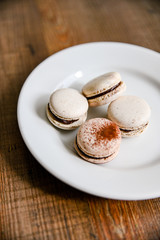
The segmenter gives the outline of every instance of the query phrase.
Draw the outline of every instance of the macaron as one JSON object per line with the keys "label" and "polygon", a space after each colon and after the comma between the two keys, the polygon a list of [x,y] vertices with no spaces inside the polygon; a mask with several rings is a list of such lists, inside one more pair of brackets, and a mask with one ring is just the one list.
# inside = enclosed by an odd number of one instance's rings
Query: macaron
{"label": "macaron", "polygon": [[117,72],[110,72],[95,78],[84,85],[82,91],[83,95],[87,98],[89,105],[89,106],[93,107],[106,104],[109,103],[114,100],[118,97],[125,91],[126,87],[125,83],[121,80],[121,77],[119,73]]}
{"label": "macaron", "polygon": [[144,132],[144,131],[147,127],[149,123],[149,119],[151,114],[151,110],[147,102],[143,99],[139,97],[135,96],[120,96],[120,97],[109,104],[107,113],[107,117],[118,125],[121,131],[121,135],[124,137],[130,137],[137,136]]}
{"label": "macaron", "polygon": [[50,97],[49,102],[46,109],[46,113],[49,120],[53,125],[61,129],[67,130],[71,130],[76,128],[80,126],[83,122],[84,123],[87,117],[88,103],[85,97],[80,93],[76,90],[71,88],[62,88],[64,89],[59,89],[52,93]]}
{"label": "macaron", "polygon": [[117,155],[120,147],[121,139],[121,133],[117,125],[111,121],[107,119],[103,118],[94,118],[89,120],[88,120],[83,124],[80,127],[76,137],[74,147],[75,145],[75,149],[79,155],[81,157],[85,160],[90,162],[99,164],[108,162],[114,159]]}

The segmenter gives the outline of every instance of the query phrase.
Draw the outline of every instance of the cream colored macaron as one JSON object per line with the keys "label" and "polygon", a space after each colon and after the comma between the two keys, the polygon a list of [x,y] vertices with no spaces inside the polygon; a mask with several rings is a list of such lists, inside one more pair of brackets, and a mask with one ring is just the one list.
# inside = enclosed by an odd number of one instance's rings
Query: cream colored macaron
{"label": "cream colored macaron", "polygon": [[55,126],[62,129],[66,130],[70,130],[74,129],[78,127],[83,123],[84,123],[87,117],[88,105],[88,103],[85,97],[76,90],[71,88],[62,88],[64,89],[55,90],[50,97],[49,103],[47,106],[46,110],[47,116],[50,122]]}
{"label": "cream colored macaron", "polygon": [[114,100],[118,97],[125,91],[126,87],[125,83],[122,80],[121,82],[121,77],[119,73],[117,72],[111,72],[100,76],[90,81],[85,85],[84,86],[82,90],[83,95],[87,98],[88,102],[91,107],[102,105],[109,103]]}
{"label": "cream colored macaron", "polygon": [[121,131],[121,135],[124,137],[131,137],[140,135],[146,129],[148,125],[151,112],[150,108],[146,101],[143,99],[136,96],[122,96],[110,103],[108,107],[107,117],[118,125]]}
{"label": "cream colored macaron", "polygon": [[79,155],[81,157],[87,161],[98,164],[108,162],[114,159],[117,155],[119,151],[121,140],[121,133],[117,125],[111,121],[105,118],[95,118],[88,120],[83,124],[81,125],[79,129],[76,137],[74,147],[75,145],[75,149]]}

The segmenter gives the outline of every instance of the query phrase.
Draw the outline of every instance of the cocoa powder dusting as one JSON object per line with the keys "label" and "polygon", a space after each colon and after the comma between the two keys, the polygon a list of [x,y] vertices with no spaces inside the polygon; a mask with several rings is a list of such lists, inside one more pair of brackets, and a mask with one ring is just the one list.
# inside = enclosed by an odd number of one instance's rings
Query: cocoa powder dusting
{"label": "cocoa powder dusting", "polygon": [[117,128],[118,127],[114,124],[110,124],[112,125],[103,126],[102,129],[101,127],[97,133],[97,140],[107,140],[111,141],[113,139],[117,138],[119,134]]}

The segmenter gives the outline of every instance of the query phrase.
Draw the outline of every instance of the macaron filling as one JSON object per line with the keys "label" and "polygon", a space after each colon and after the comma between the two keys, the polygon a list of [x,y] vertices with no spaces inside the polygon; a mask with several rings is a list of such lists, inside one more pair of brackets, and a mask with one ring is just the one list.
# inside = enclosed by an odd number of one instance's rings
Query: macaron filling
{"label": "macaron filling", "polygon": [[83,152],[78,145],[77,140],[77,136],[76,138],[76,142],[75,140],[76,144],[76,145],[78,149],[81,154],[88,158],[97,159],[104,159],[105,158],[106,159],[112,156],[114,153],[111,154],[107,156],[99,157],[94,157]]}
{"label": "macaron filling", "polygon": [[146,127],[148,127],[146,126],[150,123],[146,123],[146,124],[139,128],[133,129],[127,129],[119,128],[120,130],[127,133],[128,132],[134,132],[142,129]]}
{"label": "macaron filling", "polygon": [[71,124],[79,120],[80,119],[70,120],[65,120],[58,117],[54,114],[53,113],[50,108],[49,104],[48,103],[48,108],[49,112],[53,115],[53,118],[57,121],[64,124]]}
{"label": "macaron filling", "polygon": [[86,97],[88,101],[89,100],[94,99],[100,97],[109,93],[117,88],[122,84],[124,83],[121,81],[120,82],[109,89],[96,95],[88,97]]}

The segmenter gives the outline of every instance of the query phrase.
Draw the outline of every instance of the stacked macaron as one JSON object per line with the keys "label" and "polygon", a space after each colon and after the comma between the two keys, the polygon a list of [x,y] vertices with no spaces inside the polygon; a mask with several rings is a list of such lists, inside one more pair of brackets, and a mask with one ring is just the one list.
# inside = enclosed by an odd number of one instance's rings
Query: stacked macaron
{"label": "stacked macaron", "polygon": [[[94,163],[104,163],[110,161],[116,157],[120,147],[121,137],[131,137],[140,135],[148,126],[151,111],[149,106],[144,99],[134,96],[121,96],[126,89],[126,85],[121,79],[120,73],[115,72],[110,72],[93,79],[83,86],[82,94],[76,90],[71,88],[66,88],[57,90],[51,94],[46,111],[49,121],[55,126],[61,129],[70,130],[80,127],[75,140],[75,149],[79,155],[81,157],[87,161]],[[87,117],[88,106],[93,107],[99,106],[109,104],[107,112],[107,118],[99,118],[99,117],[86,121]]]}

